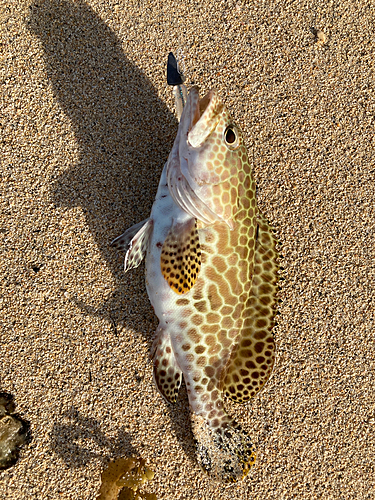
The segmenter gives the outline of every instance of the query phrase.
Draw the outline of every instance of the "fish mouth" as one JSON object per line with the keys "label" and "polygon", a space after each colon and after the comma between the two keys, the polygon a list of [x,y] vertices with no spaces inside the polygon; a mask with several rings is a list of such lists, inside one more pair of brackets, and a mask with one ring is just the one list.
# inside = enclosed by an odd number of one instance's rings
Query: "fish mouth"
{"label": "fish mouth", "polygon": [[[211,90],[203,97],[199,99],[199,88],[196,86],[191,89],[190,94],[192,94],[193,105],[193,109],[192,118],[191,128],[193,128],[207,109],[214,96],[215,91]],[[197,95],[194,95],[196,90]]]}
{"label": "fish mouth", "polygon": [[192,147],[197,148],[203,145],[203,144],[216,127],[224,107],[217,94],[214,90],[210,90],[203,98],[199,99],[199,92],[198,87],[194,86],[190,91],[189,95],[191,111],[190,116],[190,129],[187,136],[188,142]]}
{"label": "fish mouth", "polygon": [[179,130],[168,161],[167,170],[167,182],[170,193],[175,203],[188,214],[208,225],[210,225],[221,219],[208,205],[201,194],[201,188],[205,183],[200,178],[193,175],[189,170],[189,161],[194,161],[199,153],[197,149],[203,144],[216,127],[222,112],[223,106],[216,92],[211,90],[200,100],[198,87],[194,86],[190,90],[186,104],[181,117]]}

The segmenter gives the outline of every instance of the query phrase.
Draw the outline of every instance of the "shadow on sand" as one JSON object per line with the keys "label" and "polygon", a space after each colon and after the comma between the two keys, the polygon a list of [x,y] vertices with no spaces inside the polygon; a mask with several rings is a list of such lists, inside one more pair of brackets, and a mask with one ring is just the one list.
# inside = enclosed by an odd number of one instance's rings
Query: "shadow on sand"
{"label": "shadow on sand", "polygon": [[[30,5],[30,14],[26,21],[28,28],[42,43],[46,65],[47,76],[52,85],[54,95],[70,121],[79,150],[79,161],[56,178],[51,189],[52,199],[57,206],[73,207],[80,206],[102,257],[106,262],[118,284],[119,293],[114,293],[102,309],[108,311],[121,310],[121,289],[124,285],[123,271],[115,252],[109,245],[111,240],[131,225],[149,216],[162,169],[173,143],[177,128],[177,120],[158,97],[155,89],[144,73],[126,58],[116,35],[83,0],[38,0]],[[145,289],[142,273],[133,273],[131,277],[138,281],[140,291]]]}
{"label": "shadow on sand", "polygon": [[[122,304],[129,299],[144,304],[145,313],[141,327],[150,342],[150,327],[155,328],[156,322],[145,291],[143,273],[136,270],[124,278],[122,266],[114,250],[109,247],[109,242],[131,225],[149,216],[162,168],[172,146],[177,130],[177,121],[157,95],[155,89],[142,71],[126,58],[116,35],[83,0],[40,0],[31,4],[26,26],[42,43],[48,77],[56,99],[69,119],[79,148],[79,161],[57,177],[52,186],[51,193],[55,205],[69,207],[80,206],[102,257],[113,274],[116,290],[98,310],[75,299],[75,304],[89,315],[109,316],[116,332],[116,322],[123,317]],[[72,409],[66,424],[55,423],[51,437],[52,448],[71,467],[83,465],[91,459],[102,455],[85,446],[79,446],[79,442],[94,440],[91,447],[104,447],[111,456],[121,449],[127,455],[137,454],[131,447],[129,436],[120,429],[116,443],[106,438],[95,420],[81,417],[76,409]],[[177,436],[190,459],[194,461],[194,446],[189,424],[189,414],[186,392],[182,393],[176,407],[166,406]],[[129,329],[141,324],[128,316],[125,321]],[[132,290],[138,290],[137,296],[132,298]]]}
{"label": "shadow on sand", "polygon": [[50,438],[51,449],[64,460],[65,464],[69,467],[80,467],[85,465],[95,458],[101,458],[103,462],[122,456],[137,456],[137,452],[133,447],[131,443],[131,436],[120,427],[116,439],[111,439],[106,437],[101,429],[100,422],[92,418],[84,417],[73,407],[66,413],[62,417],[62,422],[58,423],[54,423]]}

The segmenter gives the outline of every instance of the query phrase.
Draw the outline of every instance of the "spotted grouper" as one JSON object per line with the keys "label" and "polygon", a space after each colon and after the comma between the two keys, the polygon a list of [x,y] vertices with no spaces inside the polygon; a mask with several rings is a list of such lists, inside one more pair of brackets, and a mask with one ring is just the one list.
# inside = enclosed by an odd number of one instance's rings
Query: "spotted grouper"
{"label": "spotted grouper", "polygon": [[270,375],[274,364],[274,342],[272,334],[276,304],[278,262],[275,237],[270,226],[257,207],[254,182],[242,133],[233,121],[216,92],[212,91],[200,99],[198,88],[193,85],[184,103],[176,139],[163,171],[150,217],[132,227],[111,244],[126,251],[125,271],[138,266],[145,255],[146,261],[146,287],[152,305],[159,320],[152,349],[154,381],[161,395],[170,403],[175,403],[183,378],[187,387],[193,432],[196,442],[198,463],[213,479],[226,482],[244,478],[255,461],[255,448],[248,434],[224,409],[224,395],[237,402],[246,402],[260,390]]}

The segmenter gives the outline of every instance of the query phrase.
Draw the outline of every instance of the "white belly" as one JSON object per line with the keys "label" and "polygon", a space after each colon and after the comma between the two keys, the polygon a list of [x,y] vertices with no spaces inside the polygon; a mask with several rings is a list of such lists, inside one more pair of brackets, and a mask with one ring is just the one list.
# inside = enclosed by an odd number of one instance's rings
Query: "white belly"
{"label": "white belly", "polygon": [[180,297],[171,288],[162,274],[160,263],[162,246],[169,232],[173,222],[184,222],[192,218],[177,206],[170,195],[167,184],[166,171],[166,164],[161,176],[156,197],[151,212],[151,218],[153,222],[153,229],[146,256],[146,287],[151,303],[160,322],[161,326],[165,327],[174,321],[178,308],[176,308],[175,301]]}

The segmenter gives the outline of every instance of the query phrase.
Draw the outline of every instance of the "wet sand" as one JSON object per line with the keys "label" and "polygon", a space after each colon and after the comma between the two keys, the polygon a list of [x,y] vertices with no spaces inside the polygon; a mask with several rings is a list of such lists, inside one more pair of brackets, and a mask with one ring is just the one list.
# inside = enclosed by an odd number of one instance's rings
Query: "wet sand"
{"label": "wet sand", "polygon": [[[2,145],[0,233],[1,244],[0,389],[14,395],[18,414],[30,423],[32,439],[15,466],[0,473],[0,498],[9,500],[42,499],[95,499],[99,490],[101,472],[111,458],[141,455],[156,473],[149,489],[160,499],[370,499],[375,497],[374,294],[375,266],[374,54],[375,22],[372,3],[305,1],[285,2],[177,2],[37,0],[1,3],[2,61]],[[110,240],[149,214],[161,171],[177,131],[172,92],[166,85],[166,61],[169,50],[183,49],[187,85],[198,84],[203,92],[215,87],[245,133],[256,180],[259,208],[274,225],[282,245],[284,277],[276,334],[277,360],[272,376],[264,390],[246,405],[227,404],[228,411],[248,430],[258,448],[257,463],[244,481],[230,486],[214,483],[196,466],[185,390],[174,407],[166,404],[155,389],[148,355],[156,322],[144,286],[144,266],[123,275],[123,256],[109,247]],[[316,34],[317,29],[325,34],[324,42]]]}

